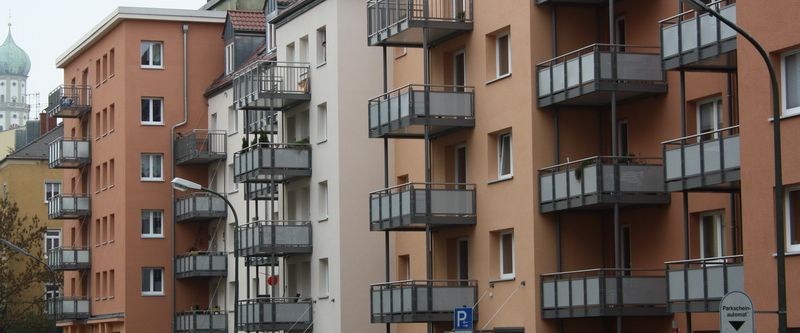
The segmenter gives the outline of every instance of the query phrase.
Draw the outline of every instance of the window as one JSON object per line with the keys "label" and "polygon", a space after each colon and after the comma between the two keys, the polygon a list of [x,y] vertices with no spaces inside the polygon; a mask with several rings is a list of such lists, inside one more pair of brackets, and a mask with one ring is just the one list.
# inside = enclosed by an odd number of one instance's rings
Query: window
{"label": "window", "polygon": [[111,49],[109,53],[109,75],[112,76],[115,74],[115,49]]}
{"label": "window", "polygon": [[162,172],[163,166],[163,154],[141,154],[141,180],[150,181],[159,181],[163,180],[163,176]]}
{"label": "window", "polygon": [[407,280],[411,280],[410,255],[399,255],[398,258],[398,270],[397,275],[399,279],[403,281]]}
{"label": "window", "polygon": [[44,199],[45,203],[49,203],[50,199],[57,195],[61,194],[61,185],[62,185],[61,181],[45,181],[44,187],[45,191],[44,190],[45,195]]}
{"label": "window", "polygon": [[319,143],[327,141],[327,103],[323,103],[317,106],[317,135],[318,137],[317,142]]}
{"label": "window", "polygon": [[44,242],[45,246],[44,250],[45,258],[47,258],[48,252],[52,249],[57,248],[61,246],[61,230],[57,229],[48,229],[44,235]]}
{"label": "window", "polygon": [[163,43],[155,41],[143,41],[140,46],[141,68],[163,68]]}
{"label": "window", "polygon": [[[234,181],[234,177],[227,177],[228,179],[228,189],[229,187],[231,193],[237,191],[238,191],[239,187],[238,186],[238,182]],[[233,162],[232,164],[228,164],[228,174],[233,175],[235,174],[235,170]]]}
{"label": "window", "polygon": [[108,283],[109,283],[108,289],[109,291],[108,296],[112,299],[115,295],[115,269],[114,271],[113,269],[109,271],[109,279]]}
{"label": "window", "polygon": [[266,28],[267,34],[266,39],[267,39],[266,43],[268,47],[268,51],[273,51],[277,49],[276,36],[276,30],[274,25],[270,23],[267,23],[267,30]]}
{"label": "window", "polygon": [[794,252],[800,251],[800,187],[796,187],[788,189],[785,198],[786,219],[787,251]]}
{"label": "window", "polygon": [[507,179],[513,177],[512,140],[511,133],[506,133],[498,136],[498,179]]}
{"label": "window", "polygon": [[141,226],[141,230],[142,238],[163,238],[163,211],[159,210],[142,210]]}
{"label": "window", "polygon": [[723,216],[721,212],[711,212],[709,213],[704,213],[700,215],[700,228],[699,232],[700,236],[700,252],[701,258],[713,258],[723,256],[722,239],[722,224]]}
{"label": "window", "polygon": [[109,217],[109,240],[110,242],[115,240],[115,215],[113,214],[112,213]]}
{"label": "window", "polygon": [[45,286],[45,300],[47,300],[57,298],[60,296],[59,288],[60,286],[55,284],[47,283]]}
{"label": "window", "polygon": [[113,131],[115,127],[115,105],[113,104],[112,103],[109,107],[109,131]]}
{"label": "window", "polygon": [[103,189],[106,189],[108,186],[108,166],[107,162],[103,162],[105,163],[102,163],[102,185]]}
{"label": "window", "polygon": [[709,134],[702,135],[698,137],[698,141],[708,141],[717,138],[718,133],[711,133],[708,132],[714,132],[722,128],[721,99],[716,99],[699,102],[697,106],[697,134],[705,133],[710,133]]}
{"label": "window", "polygon": [[455,53],[453,57],[453,85],[458,86],[456,91],[464,91],[464,87],[461,87],[466,85],[466,65],[465,52],[466,51],[462,50]]}
{"label": "window", "polygon": [[320,297],[325,297],[329,296],[330,292],[329,287],[330,286],[329,281],[329,263],[328,258],[324,258],[319,260],[319,293]]}
{"label": "window", "polygon": [[108,273],[107,271],[103,271],[102,274],[102,292],[101,296],[105,299],[108,295]]}
{"label": "window", "polygon": [[514,241],[513,230],[509,230],[500,233],[499,243],[500,247],[500,275],[502,279],[512,279],[515,277],[514,250]]}
{"label": "window", "polygon": [[295,48],[294,43],[291,43],[286,46],[286,61],[295,61]]}
{"label": "window", "polygon": [[102,243],[106,243],[108,240],[108,220],[107,216],[103,216],[105,217],[102,217]]}
{"label": "window", "polygon": [[103,80],[106,80],[108,77],[108,57],[107,55],[103,55],[102,62],[102,72]]}
{"label": "window", "polygon": [[95,168],[95,192],[99,192],[101,189],[101,166],[99,165],[98,164]]}
{"label": "window", "polygon": [[116,160],[112,159],[109,162],[109,187],[113,187],[115,184],[115,161]]}
{"label": "window", "polygon": [[104,108],[102,111],[102,132],[103,134],[107,133],[108,129],[108,112],[107,108]]}
{"label": "window", "polygon": [[786,53],[781,56],[781,73],[783,108],[782,116],[787,116],[800,114],[800,50],[795,50],[790,52]]}
{"label": "window", "polygon": [[145,125],[159,125],[163,124],[163,99],[159,98],[141,98],[141,123]]}
{"label": "window", "polygon": [[95,84],[98,85],[100,84],[102,79],[101,76],[101,60],[99,59],[97,59],[95,65]]}
{"label": "window", "polygon": [[101,115],[99,111],[95,113],[95,138],[100,138],[101,136]]}
{"label": "window", "polygon": [[227,131],[229,135],[233,134],[238,132],[238,110],[235,110],[237,109],[231,107],[228,111],[228,116],[227,123],[228,127]]}
{"label": "window", "polygon": [[326,33],[326,26],[317,29],[317,64],[320,65],[325,64],[327,60],[327,55],[326,42],[327,38]]}
{"label": "window", "polygon": [[498,78],[509,75],[511,72],[511,60],[510,37],[510,33],[504,33],[497,36],[495,41],[496,49],[496,77]]}
{"label": "window", "polygon": [[234,52],[234,44],[233,43],[229,44],[225,47],[225,75],[230,74],[234,72],[235,65]]}
{"label": "window", "polygon": [[99,300],[100,299],[101,291],[101,272],[96,272],[95,275],[95,300]]}
{"label": "window", "polygon": [[324,181],[319,183],[319,212],[320,220],[325,220],[329,217],[328,204],[328,181]]}
{"label": "window", "polygon": [[142,296],[155,296],[164,295],[163,276],[164,268],[142,268]]}
{"label": "window", "polygon": [[94,231],[95,239],[95,246],[99,246],[101,243],[101,238],[100,234],[101,226],[100,220],[99,218],[95,220],[95,227]]}
{"label": "window", "polygon": [[629,156],[630,154],[629,150],[628,129],[628,120],[618,121],[617,132],[617,156]]}
{"label": "window", "polygon": [[300,38],[298,48],[299,48],[298,53],[300,63],[301,62],[308,62],[308,53],[309,55],[308,48],[309,43],[308,41],[308,37],[307,35]]}

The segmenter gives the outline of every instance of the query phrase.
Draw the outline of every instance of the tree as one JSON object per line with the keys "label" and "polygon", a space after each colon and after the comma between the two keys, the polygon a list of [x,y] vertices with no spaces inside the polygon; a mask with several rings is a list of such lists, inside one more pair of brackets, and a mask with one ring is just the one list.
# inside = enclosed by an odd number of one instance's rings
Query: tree
{"label": "tree", "polygon": [[[41,263],[0,244],[0,333],[11,332],[51,332],[53,325],[44,315],[44,290],[43,283],[52,283],[56,277]],[[16,245],[31,254],[42,257],[43,247],[43,237],[46,227],[40,224],[40,220],[35,216],[29,220],[27,216],[21,216],[17,204],[5,197],[0,200],[0,237]]]}

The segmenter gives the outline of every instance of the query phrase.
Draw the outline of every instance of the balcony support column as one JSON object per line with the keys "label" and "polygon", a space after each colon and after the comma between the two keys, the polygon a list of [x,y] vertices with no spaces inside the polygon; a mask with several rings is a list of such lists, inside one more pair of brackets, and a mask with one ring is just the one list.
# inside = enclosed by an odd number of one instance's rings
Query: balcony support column
{"label": "balcony support column", "polygon": [[[389,283],[391,279],[390,262],[390,235],[388,229],[384,233],[385,275],[385,281]],[[388,137],[383,137],[384,181],[384,187],[389,189],[389,154]],[[388,61],[387,48],[384,44],[382,48],[382,59],[383,81],[383,92],[384,94],[388,93]],[[391,324],[387,322],[385,325],[385,333],[391,333]]]}

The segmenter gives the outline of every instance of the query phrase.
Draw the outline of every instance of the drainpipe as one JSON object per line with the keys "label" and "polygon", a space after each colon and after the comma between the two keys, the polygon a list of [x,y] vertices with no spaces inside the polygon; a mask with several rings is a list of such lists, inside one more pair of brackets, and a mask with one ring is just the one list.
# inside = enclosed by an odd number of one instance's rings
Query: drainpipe
{"label": "drainpipe", "polygon": [[[176,167],[174,162],[175,150],[175,146],[174,142],[175,132],[177,128],[187,124],[188,120],[188,65],[187,61],[188,57],[187,46],[189,24],[182,24],[183,44],[183,106],[184,113],[182,121],[172,126],[170,131],[171,155],[174,158],[171,164],[172,176],[175,177]],[[172,214],[172,224],[171,251],[171,255],[170,260],[173,260],[172,279],[172,290],[173,288],[172,303],[173,312],[171,320],[173,331],[176,329],[176,322],[175,318],[176,312],[176,278],[174,261],[176,253],[176,212],[174,208],[175,196],[175,189],[171,189],[170,194],[171,194]]]}

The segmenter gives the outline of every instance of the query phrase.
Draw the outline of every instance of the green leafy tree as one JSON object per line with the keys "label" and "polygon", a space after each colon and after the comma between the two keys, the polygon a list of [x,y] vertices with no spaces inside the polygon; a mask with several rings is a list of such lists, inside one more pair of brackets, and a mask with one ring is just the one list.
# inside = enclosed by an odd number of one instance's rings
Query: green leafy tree
{"label": "green leafy tree", "polygon": [[[54,324],[44,316],[44,291],[43,282],[52,283],[56,277],[42,263],[0,244],[0,333],[13,332],[37,333],[53,332]],[[4,239],[16,245],[31,254],[42,258],[43,246],[43,233],[47,230],[36,216],[30,219],[26,216],[21,216],[17,204],[4,197],[0,200],[0,239]]]}

